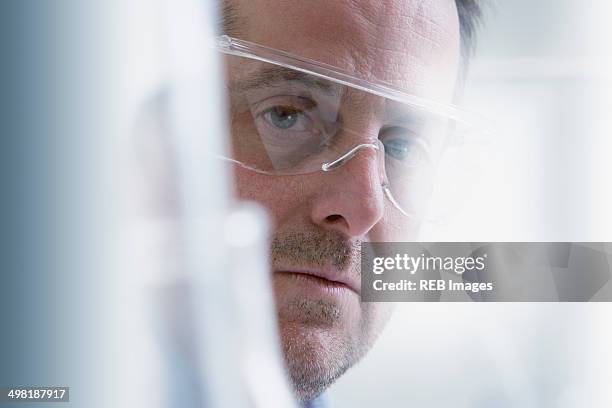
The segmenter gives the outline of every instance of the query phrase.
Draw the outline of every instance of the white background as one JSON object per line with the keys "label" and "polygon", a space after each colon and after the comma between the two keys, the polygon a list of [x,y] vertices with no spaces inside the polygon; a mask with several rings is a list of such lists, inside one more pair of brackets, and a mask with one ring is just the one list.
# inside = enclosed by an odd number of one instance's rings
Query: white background
{"label": "white background", "polygon": [[[459,172],[457,165],[441,177],[432,205],[446,208],[449,201],[458,203],[452,223],[431,226],[424,231],[424,241],[612,241],[612,141],[610,76],[610,49],[612,5],[605,1],[541,0],[500,1],[486,11],[485,28],[481,31],[478,51],[473,63],[464,102],[471,109],[492,119],[494,129],[486,144],[466,145],[462,153],[464,169]],[[609,304],[511,303],[487,304],[410,304],[401,304],[379,342],[364,361],[341,378],[329,393],[336,407],[612,407],[612,349],[612,330],[609,323],[612,309]],[[460,195],[448,193],[459,186],[464,189]]]}

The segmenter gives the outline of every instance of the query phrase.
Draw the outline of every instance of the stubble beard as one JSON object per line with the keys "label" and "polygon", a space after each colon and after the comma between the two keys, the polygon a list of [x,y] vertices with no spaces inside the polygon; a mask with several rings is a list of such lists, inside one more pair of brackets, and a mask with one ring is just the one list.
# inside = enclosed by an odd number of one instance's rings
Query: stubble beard
{"label": "stubble beard", "polygon": [[[282,348],[289,377],[294,388],[296,397],[301,401],[308,401],[318,396],[360,359],[370,347],[376,335],[372,331],[371,306],[360,302],[358,317],[348,315],[351,310],[336,303],[322,300],[300,298],[288,300],[277,306]],[[321,265],[330,263],[341,269],[351,268],[352,273],[359,274],[359,256],[360,242],[347,242],[345,238],[339,234],[328,231],[313,230],[313,231],[276,235],[272,243],[272,262],[276,263],[281,261],[293,264]]]}

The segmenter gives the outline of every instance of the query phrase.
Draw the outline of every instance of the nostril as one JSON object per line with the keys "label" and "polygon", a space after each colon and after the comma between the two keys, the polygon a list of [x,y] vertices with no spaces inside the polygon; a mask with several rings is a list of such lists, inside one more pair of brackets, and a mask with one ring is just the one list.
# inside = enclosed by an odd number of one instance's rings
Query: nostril
{"label": "nostril", "polygon": [[326,217],[326,221],[327,221],[330,223],[336,223],[340,221],[343,217],[341,215],[337,214],[333,214]]}

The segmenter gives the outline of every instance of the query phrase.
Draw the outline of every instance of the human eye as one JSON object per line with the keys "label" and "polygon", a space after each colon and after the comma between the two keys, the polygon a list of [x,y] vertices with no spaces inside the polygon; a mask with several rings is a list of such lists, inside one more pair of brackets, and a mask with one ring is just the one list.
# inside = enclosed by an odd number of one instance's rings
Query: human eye
{"label": "human eye", "polygon": [[308,129],[312,127],[312,120],[305,112],[293,106],[282,105],[278,105],[267,109],[261,115],[268,125],[269,125],[280,130],[285,130],[299,132],[307,131]]}
{"label": "human eye", "polygon": [[410,142],[405,140],[399,139],[392,139],[383,141],[385,148],[385,152],[392,157],[399,160],[403,160],[409,156],[411,148],[412,147]]}
{"label": "human eye", "polygon": [[319,114],[317,103],[311,99],[306,97],[290,95],[278,95],[268,97],[253,104],[251,108],[256,125],[263,137],[279,141],[286,139],[301,139],[319,137],[324,129],[324,125]]}
{"label": "human eye", "polygon": [[404,165],[402,166],[417,167],[425,163],[429,157],[429,150],[426,142],[414,134],[410,129],[398,128],[394,128],[385,131],[381,138],[383,144],[385,149],[385,155]]}

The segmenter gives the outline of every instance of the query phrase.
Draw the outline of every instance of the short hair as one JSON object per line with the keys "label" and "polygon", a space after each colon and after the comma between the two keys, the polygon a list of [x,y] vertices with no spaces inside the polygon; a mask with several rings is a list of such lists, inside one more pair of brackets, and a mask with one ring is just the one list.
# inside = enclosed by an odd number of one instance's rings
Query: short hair
{"label": "short hair", "polygon": [[473,53],[475,46],[476,33],[481,21],[482,15],[482,0],[455,0],[459,18],[461,43],[461,54],[465,63]]}
{"label": "short hair", "polygon": [[[475,48],[476,33],[481,21],[482,13],[482,2],[486,0],[455,0],[460,24],[461,54],[464,65],[466,65]],[[230,36],[238,30],[239,22],[237,11],[231,0],[222,0],[222,8],[221,12],[222,22],[220,26],[221,32]]]}

